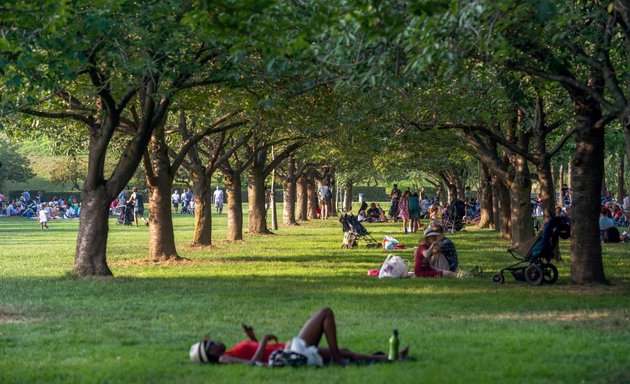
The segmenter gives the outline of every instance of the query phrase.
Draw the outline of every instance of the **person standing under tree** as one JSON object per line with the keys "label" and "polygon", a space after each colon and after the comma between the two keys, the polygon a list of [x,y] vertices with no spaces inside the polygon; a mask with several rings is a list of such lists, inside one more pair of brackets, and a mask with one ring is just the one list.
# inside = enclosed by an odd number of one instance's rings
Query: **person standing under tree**
{"label": "person standing under tree", "polygon": [[180,201],[181,196],[180,195],[178,192],[178,190],[175,190],[171,197],[171,200],[176,213],[178,212]]}
{"label": "person standing under tree", "polygon": [[221,187],[217,186],[215,192],[214,190],[213,197],[214,205],[216,209],[217,213],[221,214],[222,213],[223,203],[223,191],[219,188]]}
{"label": "person standing under tree", "polygon": [[138,217],[141,217],[147,227],[150,223],[145,219],[143,215],[144,207],[143,202],[143,198],[141,194],[135,186],[132,190],[132,193],[129,200],[128,199],[127,204],[133,206],[134,221],[137,228],[138,226]]}
{"label": "person standing under tree", "polygon": [[318,194],[321,210],[321,219],[327,219],[329,215],[329,202],[332,197],[332,193],[329,186],[328,187],[328,182],[323,182],[318,189]]}

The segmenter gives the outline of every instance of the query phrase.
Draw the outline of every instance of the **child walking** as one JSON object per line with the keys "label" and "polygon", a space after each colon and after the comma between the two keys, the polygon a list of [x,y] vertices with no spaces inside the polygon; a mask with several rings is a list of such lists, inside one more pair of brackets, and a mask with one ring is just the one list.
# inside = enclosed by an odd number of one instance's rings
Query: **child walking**
{"label": "child walking", "polygon": [[40,205],[39,218],[40,227],[42,231],[49,228],[47,225],[48,217],[45,203],[41,203]]}

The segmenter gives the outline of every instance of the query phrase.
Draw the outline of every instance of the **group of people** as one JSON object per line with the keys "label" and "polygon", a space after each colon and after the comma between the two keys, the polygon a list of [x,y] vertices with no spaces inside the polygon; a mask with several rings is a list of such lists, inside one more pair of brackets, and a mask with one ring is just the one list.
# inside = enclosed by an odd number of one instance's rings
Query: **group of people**
{"label": "group of people", "polygon": [[[194,210],[195,206],[194,197],[191,188],[187,188],[180,194],[177,188],[171,196],[171,200],[175,213],[194,214]],[[181,204],[181,209],[179,208]]]}
{"label": "group of people", "polygon": [[31,196],[31,192],[27,189],[22,192],[18,198],[8,199],[0,193],[0,216],[14,217],[18,216],[37,219],[40,224],[40,230],[48,229],[48,221],[58,219],[71,219],[78,218],[81,206],[75,195],[71,195],[66,199],[56,196],[49,200],[47,200],[43,192],[39,191],[35,196]]}
{"label": "group of people", "polygon": [[600,209],[599,225],[601,242],[611,243],[626,242],[630,241],[630,237],[627,232],[621,235],[617,227],[626,227],[629,225],[630,217],[630,196],[626,196],[621,204],[615,202],[611,199],[606,198],[611,194],[607,193],[602,198],[603,203]]}

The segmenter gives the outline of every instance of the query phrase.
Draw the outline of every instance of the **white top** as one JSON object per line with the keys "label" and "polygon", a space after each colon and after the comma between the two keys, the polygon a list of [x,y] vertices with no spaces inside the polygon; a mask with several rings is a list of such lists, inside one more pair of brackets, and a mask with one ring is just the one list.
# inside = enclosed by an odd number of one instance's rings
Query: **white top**
{"label": "white top", "polygon": [[44,222],[43,223],[47,222],[48,218],[47,212],[46,209],[40,209],[39,214],[39,221],[40,223]]}
{"label": "white top", "polygon": [[220,189],[214,191],[213,196],[215,202],[222,202],[223,200],[223,191]]}
{"label": "white top", "polygon": [[180,199],[180,194],[176,193],[173,193],[171,197],[172,202],[175,203],[179,203]]}

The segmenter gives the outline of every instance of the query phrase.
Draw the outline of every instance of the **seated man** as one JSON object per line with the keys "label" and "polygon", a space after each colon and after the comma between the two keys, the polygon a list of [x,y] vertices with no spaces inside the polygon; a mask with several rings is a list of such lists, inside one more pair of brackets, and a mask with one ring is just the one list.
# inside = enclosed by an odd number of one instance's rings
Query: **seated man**
{"label": "seated man", "polygon": [[380,220],[381,213],[379,209],[376,205],[375,203],[371,203],[369,209],[367,209],[366,213],[367,219],[371,222],[375,222]]}

